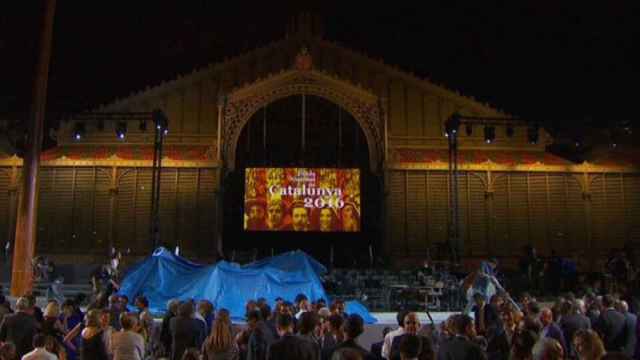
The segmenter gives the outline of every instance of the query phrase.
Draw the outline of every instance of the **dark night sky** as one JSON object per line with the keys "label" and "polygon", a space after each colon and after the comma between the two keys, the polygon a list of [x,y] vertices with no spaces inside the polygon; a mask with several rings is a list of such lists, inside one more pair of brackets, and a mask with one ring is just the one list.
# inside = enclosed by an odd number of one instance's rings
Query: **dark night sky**
{"label": "dark night sky", "polygon": [[[388,2],[365,6],[345,5],[346,1],[322,1],[321,5],[301,6],[299,2],[263,2],[260,6],[246,0],[222,7],[217,1],[191,1],[186,5],[175,2],[145,2],[145,6],[131,6],[129,2],[82,2],[58,0],[49,88],[49,109],[56,111],[82,110],[172,78],[176,75],[281,38],[291,17],[305,9],[323,15],[325,26],[325,37],[420,75],[427,75],[436,81],[519,116],[533,120],[542,120],[556,128],[586,122],[604,127],[614,120],[630,120],[638,124],[636,106],[639,58],[632,55],[633,46],[637,44],[640,13],[632,2],[598,1],[601,6],[570,2],[532,1],[510,6],[491,1],[446,2],[430,5],[400,5]],[[0,48],[2,71],[0,86],[0,107],[10,111],[26,111],[29,106],[41,12],[36,0],[18,9],[4,8],[0,24]]]}

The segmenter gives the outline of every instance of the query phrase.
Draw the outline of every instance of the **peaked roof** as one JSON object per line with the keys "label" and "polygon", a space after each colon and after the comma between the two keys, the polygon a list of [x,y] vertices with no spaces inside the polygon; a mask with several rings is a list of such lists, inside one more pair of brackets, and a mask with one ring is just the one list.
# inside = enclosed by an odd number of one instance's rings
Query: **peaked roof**
{"label": "peaked roof", "polygon": [[[158,85],[135,92],[124,98],[118,98],[111,102],[99,106],[91,111],[117,111],[150,98],[163,94],[172,90],[183,88],[238,66],[249,63],[274,52],[283,52],[289,55],[289,60],[284,62],[280,68],[263,75],[261,74],[237,84],[229,89],[224,89],[229,93],[275,75],[292,69],[296,53],[304,47],[309,47],[312,57],[322,56],[326,53],[332,53],[341,60],[348,59],[354,63],[365,65],[376,72],[385,74],[389,77],[401,80],[425,91],[465,106],[477,112],[494,116],[512,117],[511,115],[488,104],[481,102],[470,96],[466,96],[441,84],[434,83],[427,77],[422,78],[413,73],[405,71],[397,66],[385,63],[383,59],[373,59],[366,54],[348,48],[338,43],[319,38],[299,35],[285,38],[254,49],[245,53],[229,58],[217,63],[212,63],[204,67],[193,69],[191,73],[179,75],[174,79],[167,81],[163,81]],[[353,78],[342,77],[329,70],[314,66],[314,70],[327,73],[339,79],[373,91],[365,84],[361,84]],[[292,48],[295,53],[291,54]]]}

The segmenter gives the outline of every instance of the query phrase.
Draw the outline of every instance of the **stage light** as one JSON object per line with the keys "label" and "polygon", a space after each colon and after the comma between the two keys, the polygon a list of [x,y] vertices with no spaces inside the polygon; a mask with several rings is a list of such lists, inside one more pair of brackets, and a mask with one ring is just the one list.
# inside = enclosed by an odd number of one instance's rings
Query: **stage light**
{"label": "stage light", "polygon": [[484,139],[487,144],[489,144],[495,141],[495,126],[485,125],[484,130]]}
{"label": "stage light", "polygon": [[506,128],[506,136],[510,138],[512,138],[513,137],[515,132],[513,126],[510,124],[508,124]]}
{"label": "stage light", "polygon": [[85,134],[85,124],[81,122],[79,122],[74,125],[74,129],[72,134],[72,138],[77,141],[81,140],[82,138]]}
{"label": "stage light", "polygon": [[127,123],[125,122],[119,122],[117,125],[115,130],[117,138],[121,140],[124,140],[126,136],[127,130]]}
{"label": "stage light", "polygon": [[535,124],[534,125],[530,125],[527,130],[527,138],[529,143],[532,144],[537,144],[539,140],[539,125]]}
{"label": "stage light", "polygon": [[139,131],[142,132],[146,132],[147,130],[147,124],[146,120],[141,120],[139,124]]}

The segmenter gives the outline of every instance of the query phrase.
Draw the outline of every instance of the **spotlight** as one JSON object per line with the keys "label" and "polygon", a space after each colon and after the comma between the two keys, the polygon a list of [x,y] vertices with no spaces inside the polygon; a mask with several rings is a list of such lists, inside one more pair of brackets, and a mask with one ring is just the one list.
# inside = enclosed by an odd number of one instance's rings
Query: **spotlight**
{"label": "spotlight", "polygon": [[139,131],[142,132],[146,132],[147,130],[147,124],[146,120],[141,120],[139,124]]}
{"label": "spotlight", "polygon": [[119,122],[117,125],[115,130],[117,138],[121,140],[124,140],[126,136],[127,130],[127,123],[125,122]]}
{"label": "spotlight", "polygon": [[74,125],[74,129],[72,134],[72,138],[77,141],[81,140],[82,138],[85,134],[85,124],[81,122],[79,122]]}
{"label": "spotlight", "polygon": [[527,138],[529,143],[532,144],[537,144],[539,140],[539,125],[535,124],[530,126],[529,126],[527,130]]}
{"label": "spotlight", "polygon": [[495,126],[485,125],[484,130],[484,138],[486,143],[489,144],[495,141]]}
{"label": "spotlight", "polygon": [[473,132],[473,129],[472,124],[468,123],[467,123],[465,127],[466,133],[467,136],[471,136]]}
{"label": "spotlight", "polygon": [[508,124],[506,128],[506,136],[510,138],[512,138],[513,137],[515,132],[513,126],[510,124]]}

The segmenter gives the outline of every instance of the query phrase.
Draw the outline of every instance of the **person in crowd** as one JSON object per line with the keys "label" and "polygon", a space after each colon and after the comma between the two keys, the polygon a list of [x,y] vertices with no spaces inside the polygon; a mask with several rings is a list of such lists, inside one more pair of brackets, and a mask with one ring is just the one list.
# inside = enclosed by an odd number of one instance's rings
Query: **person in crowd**
{"label": "person in crowd", "polygon": [[32,293],[29,293],[24,296],[27,300],[29,305],[29,312],[35,319],[39,325],[41,324],[44,318],[44,315],[42,310],[37,304],[36,296]]}
{"label": "person in crowd", "polygon": [[412,334],[407,334],[404,336],[402,336],[402,340],[399,345],[400,360],[434,360],[434,353],[428,340],[425,343],[425,338]]}
{"label": "person in crowd", "polygon": [[120,302],[119,296],[117,294],[113,294],[108,297],[108,304],[107,308],[110,312],[111,326],[117,331],[121,330],[120,318],[120,314],[124,311]]}
{"label": "person in crowd", "polygon": [[251,325],[252,330],[249,337],[246,360],[262,360],[266,359],[269,346],[276,341],[275,336],[272,331],[262,318],[262,313],[259,309],[254,311],[250,321],[255,323]]}
{"label": "person in crowd", "polygon": [[315,347],[309,341],[302,339],[294,334],[293,321],[293,316],[287,313],[278,315],[277,324],[278,334],[280,338],[268,347],[267,359],[272,360],[314,360],[318,359],[318,354]]}
{"label": "person in crowd", "polygon": [[341,227],[342,231],[349,232],[356,232],[360,230],[360,215],[358,207],[355,203],[348,202],[341,210],[340,214],[341,220]]}
{"label": "person in crowd", "polygon": [[46,335],[39,333],[33,337],[33,348],[35,349],[21,357],[22,360],[58,360],[57,354],[50,352],[46,349],[47,337]]}
{"label": "person in crowd", "polygon": [[15,344],[11,342],[3,342],[5,343],[0,342],[0,360],[14,360],[18,359],[17,356],[17,352]]}
{"label": "person in crowd", "polygon": [[111,338],[110,347],[110,352],[113,356],[113,360],[145,360],[145,342],[143,337],[134,330],[138,323],[138,317],[134,314],[123,312],[120,316],[121,330],[113,333]]}
{"label": "person in crowd", "polygon": [[291,224],[285,227],[285,230],[303,232],[309,231],[309,212],[302,201],[295,201],[291,206],[291,218],[292,220]]}
{"label": "person in crowd", "polygon": [[384,343],[384,340],[386,336],[390,331],[391,333],[391,328],[389,327],[384,327],[382,331],[382,340],[371,345],[370,351],[374,357],[379,360],[385,359],[382,356],[382,347]]}
{"label": "person in crowd", "polygon": [[318,336],[319,332],[319,318],[316,312],[312,311],[307,311],[300,316],[299,327],[299,334],[300,338],[304,339],[310,342],[315,349],[318,354],[317,357],[319,359],[321,355],[321,348],[319,342]]}
{"label": "person in crowd", "polygon": [[266,230],[266,203],[264,199],[257,199],[248,199],[245,203],[245,207],[247,215],[247,222],[246,229],[252,231],[259,231]]}
{"label": "person in crowd", "polygon": [[103,343],[107,353],[109,359],[113,358],[111,350],[111,344],[112,336],[115,331],[111,324],[111,313],[108,308],[99,309],[100,313],[99,315],[100,327],[102,330]]}
{"label": "person in crowd", "polygon": [[602,308],[599,317],[593,325],[594,330],[596,330],[601,337],[606,351],[623,351],[626,339],[625,334],[625,316],[615,309],[615,300],[612,295],[605,295],[602,299]]}
{"label": "person in crowd", "polygon": [[81,353],[81,360],[108,360],[108,356],[103,337],[103,331],[100,322],[100,310],[94,309],[93,310],[89,310],[85,316],[85,326],[81,333],[82,342]]}
{"label": "person in crowd", "polygon": [[3,318],[0,327],[0,342],[10,342],[15,344],[18,357],[22,357],[33,349],[32,343],[39,326],[36,320],[32,314],[32,308],[29,300],[25,297],[19,297],[16,303],[16,313],[7,315]]}
{"label": "person in crowd", "polygon": [[171,351],[172,337],[170,329],[170,323],[171,319],[177,316],[178,310],[179,304],[180,306],[180,301],[176,299],[173,299],[168,302],[167,306],[167,310],[162,319],[161,328],[160,341],[163,347],[162,351],[165,355],[169,355]]}
{"label": "person in crowd", "polygon": [[58,303],[54,301],[48,303],[45,309],[43,317],[43,321],[40,328],[40,332],[46,335],[51,336],[61,343],[64,336],[65,331],[62,323],[60,320],[60,307]]}
{"label": "person in crowd", "polygon": [[416,338],[419,345],[419,349],[417,353],[420,359],[428,359],[433,357],[433,351],[431,343],[431,340],[423,336],[418,335],[421,325],[418,315],[414,312],[410,312],[405,315],[404,326],[405,333],[403,335],[397,336],[393,339],[391,350],[391,360],[401,360],[401,344],[408,337]]}
{"label": "person in crowd", "polygon": [[339,349],[348,348],[352,349],[360,353],[363,359],[368,360],[376,359],[371,353],[362,347],[358,343],[358,338],[364,331],[364,324],[363,320],[361,316],[357,314],[349,315],[344,324],[344,330],[346,338],[342,343],[340,343],[335,347],[334,351]]}
{"label": "person in crowd", "polygon": [[579,360],[600,360],[604,356],[605,352],[604,344],[598,334],[594,330],[588,329],[580,329],[574,334],[573,341],[573,347]]}
{"label": "person in crowd", "polygon": [[334,209],[326,207],[322,208],[316,209],[313,214],[314,218],[314,225],[313,227],[316,231],[325,232],[337,231],[337,216]]}
{"label": "person in crowd", "polygon": [[205,322],[207,333],[210,332],[211,327],[214,319],[214,306],[210,301],[206,300],[201,300],[198,304],[198,313],[201,315]]}
{"label": "person in crowd", "polygon": [[255,308],[246,314],[246,328],[244,329],[236,335],[235,342],[237,343],[240,353],[241,359],[246,359],[248,355],[249,349],[249,342],[252,335],[261,320],[261,316],[260,311]]}
{"label": "person in crowd", "polygon": [[513,338],[511,346],[511,350],[509,355],[511,360],[531,360],[533,355],[532,356],[532,351],[534,346],[537,342],[539,338],[536,332],[528,330],[524,330],[516,333]]}
{"label": "person in crowd", "polygon": [[553,320],[553,315],[551,309],[547,308],[543,308],[540,315],[540,321],[543,326],[541,336],[543,338],[550,338],[554,339],[561,345],[563,349],[566,349],[566,344],[565,339],[563,333],[561,329]]}
{"label": "person in crowd", "polygon": [[532,350],[532,356],[533,360],[564,360],[564,352],[563,348],[559,342],[555,339],[547,337],[548,338],[541,338],[534,346]]}
{"label": "person in crowd", "polygon": [[480,347],[472,340],[476,338],[475,326],[473,319],[467,315],[461,314],[457,314],[453,320],[453,327],[454,335],[452,338],[440,345],[437,357],[438,360],[458,359],[466,359],[470,360],[481,359],[486,359],[486,356]]}
{"label": "person in crowd", "polygon": [[566,352],[568,356],[576,356],[576,355],[572,340],[575,333],[579,330],[591,329],[591,323],[588,317],[582,314],[578,308],[576,302],[566,301],[563,302],[561,311],[562,315],[560,320],[559,325],[562,330],[567,347]]}
{"label": "person in crowd", "polygon": [[621,300],[621,301],[616,302],[616,310],[623,314],[625,321],[624,331],[625,337],[624,345],[622,351],[626,355],[630,357],[634,356],[636,348],[637,342],[637,335],[636,331],[637,325],[637,316],[629,312],[629,307],[626,301]]}
{"label": "person in crowd", "polygon": [[344,328],[343,327],[344,321],[344,317],[338,314],[334,314],[329,316],[328,321],[328,331],[324,335],[321,341],[321,345],[322,359],[326,359],[330,358],[333,350],[337,345],[345,340]]}
{"label": "person in crowd", "polygon": [[393,341],[395,337],[403,335],[405,332],[404,326],[404,322],[406,315],[410,312],[403,310],[397,313],[396,319],[398,324],[398,328],[390,332],[384,337],[383,344],[381,351],[382,357],[385,359],[390,359]]}
{"label": "person in crowd", "polygon": [[192,302],[186,301],[179,305],[177,316],[170,320],[170,332],[172,337],[171,358],[173,360],[179,360],[186,349],[194,347],[199,348],[201,347],[205,336],[205,327],[202,322],[193,318],[194,308]]}
{"label": "person in crowd", "polygon": [[281,199],[277,199],[271,198],[268,204],[267,211],[266,229],[272,231],[276,231],[281,230],[285,225],[285,219],[284,215],[286,212],[285,203]]}
{"label": "person in crowd", "polygon": [[2,292],[2,288],[0,285],[0,319],[4,318],[4,316],[13,312],[10,304],[5,297]]}
{"label": "person in crowd", "polygon": [[203,360],[239,360],[239,350],[233,338],[230,325],[228,318],[224,318],[218,317],[213,321],[211,331],[204,343],[202,349]]}

